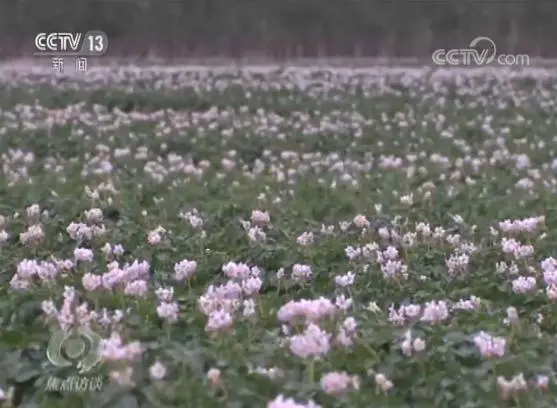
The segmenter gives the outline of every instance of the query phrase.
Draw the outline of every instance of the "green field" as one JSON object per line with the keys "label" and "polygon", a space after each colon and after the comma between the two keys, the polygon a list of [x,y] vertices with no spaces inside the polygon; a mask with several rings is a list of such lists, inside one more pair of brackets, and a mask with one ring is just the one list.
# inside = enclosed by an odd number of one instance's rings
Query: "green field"
{"label": "green field", "polygon": [[0,385],[3,407],[106,408],[154,407],[305,408],[556,407],[557,305],[557,253],[555,246],[557,223],[557,76],[549,70],[508,71],[501,69],[434,71],[416,68],[338,69],[189,69],[185,67],[96,68],[80,76],[56,77],[49,71],[1,72],[0,108]]}

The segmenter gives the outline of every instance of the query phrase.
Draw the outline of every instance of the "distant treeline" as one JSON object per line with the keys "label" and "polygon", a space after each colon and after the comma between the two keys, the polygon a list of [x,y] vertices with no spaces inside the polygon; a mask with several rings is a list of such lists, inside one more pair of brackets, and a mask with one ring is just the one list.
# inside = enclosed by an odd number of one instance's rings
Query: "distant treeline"
{"label": "distant treeline", "polygon": [[33,51],[35,33],[42,32],[104,30],[110,39],[109,55],[118,56],[205,57],[218,56],[238,58],[245,56],[259,56],[277,59],[303,57],[337,56],[356,57],[424,57],[437,48],[464,48],[476,36],[487,36],[494,40],[500,53],[526,53],[533,57],[557,57],[557,0],[525,0],[521,1],[467,0],[71,0],[0,0],[0,57],[26,56]]}

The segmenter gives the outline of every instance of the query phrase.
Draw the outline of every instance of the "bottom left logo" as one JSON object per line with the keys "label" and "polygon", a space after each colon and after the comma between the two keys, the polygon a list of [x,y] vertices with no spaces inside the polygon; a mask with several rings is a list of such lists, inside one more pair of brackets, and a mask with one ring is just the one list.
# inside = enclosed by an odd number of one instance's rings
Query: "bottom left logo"
{"label": "bottom left logo", "polygon": [[101,358],[100,353],[101,338],[99,335],[87,328],[74,328],[68,331],[56,330],[51,337],[48,345],[47,354],[48,360],[54,365],[58,367],[66,367],[75,366],[80,374],[87,372],[100,362]]}

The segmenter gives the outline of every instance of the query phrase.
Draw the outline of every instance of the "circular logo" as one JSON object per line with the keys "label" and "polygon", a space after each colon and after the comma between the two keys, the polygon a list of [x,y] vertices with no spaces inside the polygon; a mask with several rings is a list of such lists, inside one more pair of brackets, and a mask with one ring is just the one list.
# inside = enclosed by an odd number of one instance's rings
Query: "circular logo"
{"label": "circular logo", "polygon": [[[474,49],[478,48],[478,50],[485,59],[482,64],[490,64],[494,59],[496,55],[497,48],[495,42],[491,38],[484,36],[480,36],[475,38],[470,42],[469,47]],[[479,46],[481,42],[482,46]]]}
{"label": "circular logo", "polygon": [[97,334],[86,328],[79,328],[66,331],[56,330],[51,337],[48,346],[47,353],[47,357],[52,364],[58,367],[65,367],[74,366],[78,368],[80,374],[88,371],[100,362],[100,344],[101,338]]}

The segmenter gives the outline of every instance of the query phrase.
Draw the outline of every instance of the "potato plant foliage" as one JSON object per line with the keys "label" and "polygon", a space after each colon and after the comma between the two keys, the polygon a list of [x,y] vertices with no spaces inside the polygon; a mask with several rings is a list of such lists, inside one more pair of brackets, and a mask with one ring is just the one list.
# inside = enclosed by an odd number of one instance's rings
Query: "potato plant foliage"
{"label": "potato plant foliage", "polygon": [[351,69],[254,67],[126,67],[91,68],[84,74],[55,76],[50,70],[22,69],[1,72],[0,126],[0,407],[117,408],[149,407],[306,408],[552,407],[556,406],[557,294],[556,226],[557,158],[557,78],[552,70],[388,68]]}

